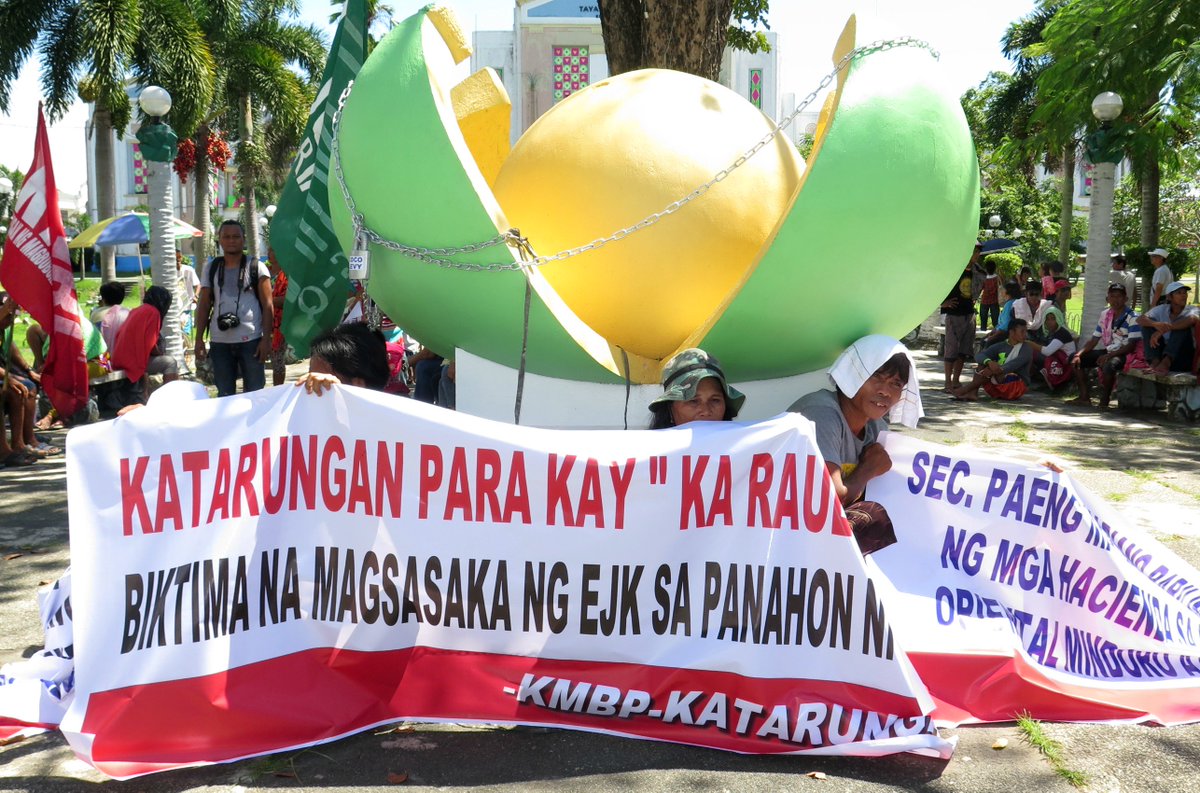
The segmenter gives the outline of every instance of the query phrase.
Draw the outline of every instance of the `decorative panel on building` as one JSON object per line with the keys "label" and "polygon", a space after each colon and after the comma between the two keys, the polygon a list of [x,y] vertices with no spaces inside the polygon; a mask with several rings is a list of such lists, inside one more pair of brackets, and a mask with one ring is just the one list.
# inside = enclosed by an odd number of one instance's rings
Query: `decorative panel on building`
{"label": "decorative panel on building", "polygon": [[751,103],[757,108],[762,109],[763,103],[763,96],[762,92],[763,84],[763,69],[749,69],[749,92],[748,97]]}
{"label": "decorative panel on building", "polygon": [[556,103],[590,84],[589,46],[553,46],[552,79],[553,98]]}
{"label": "decorative panel on building", "polygon": [[138,143],[132,143],[132,160],[133,192],[136,194],[147,194],[148,190],[146,164]]}

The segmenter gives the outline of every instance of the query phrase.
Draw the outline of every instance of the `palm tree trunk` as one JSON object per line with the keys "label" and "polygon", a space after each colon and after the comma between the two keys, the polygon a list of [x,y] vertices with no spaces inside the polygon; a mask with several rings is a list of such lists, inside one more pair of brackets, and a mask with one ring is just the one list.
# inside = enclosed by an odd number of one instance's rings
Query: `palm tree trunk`
{"label": "palm tree trunk", "polygon": [[1160,169],[1156,151],[1143,162],[1140,184],[1140,217],[1139,240],[1142,247],[1149,249],[1158,247],[1159,225],[1159,205]]}
{"label": "palm tree trunk", "polygon": [[[97,101],[93,118],[94,124],[97,188],[97,201],[98,221],[116,215],[116,186],[113,137],[113,130],[110,111]],[[101,267],[101,282],[105,283],[116,280],[115,249],[112,245],[99,248]]]}
{"label": "palm tree trunk", "polygon": [[202,272],[202,266],[209,256],[211,249],[211,180],[209,172],[210,166],[207,151],[207,142],[211,131],[207,124],[201,124],[194,137],[196,153],[193,175],[195,181],[194,186],[195,212],[193,221],[195,226],[203,232],[203,236],[193,241],[193,252],[196,256],[198,272]]}
{"label": "palm tree trunk", "polygon": [[1060,188],[1061,201],[1060,218],[1060,233],[1058,251],[1058,261],[1069,266],[1071,253],[1070,246],[1072,234],[1072,224],[1074,213],[1074,194],[1075,184],[1074,179],[1076,160],[1076,150],[1074,140],[1064,147],[1062,161],[1063,176]]}
{"label": "palm tree trunk", "polygon": [[1106,300],[1107,276],[1111,265],[1110,260],[1112,233],[1112,216],[1115,164],[1111,162],[1097,162],[1092,170],[1092,190],[1089,215],[1089,233],[1086,259],[1083,313],[1080,328],[1085,329],[1095,327]]}
{"label": "palm tree trunk", "polygon": [[175,260],[175,242],[172,232],[172,218],[174,214],[174,201],[171,163],[147,160],[150,204],[150,242],[152,279],[154,284],[167,290],[174,297],[163,319],[161,331],[165,353],[175,359],[181,372],[186,372],[180,320],[182,300]]}
{"label": "palm tree trunk", "polygon": [[[243,194],[243,206],[248,252],[251,257],[256,259],[260,256],[258,217],[255,194],[256,172],[256,163],[251,162],[244,164],[239,162],[239,173],[241,178]],[[253,144],[254,125],[252,104],[250,95],[244,95],[239,98],[241,131],[240,129],[242,145]]]}

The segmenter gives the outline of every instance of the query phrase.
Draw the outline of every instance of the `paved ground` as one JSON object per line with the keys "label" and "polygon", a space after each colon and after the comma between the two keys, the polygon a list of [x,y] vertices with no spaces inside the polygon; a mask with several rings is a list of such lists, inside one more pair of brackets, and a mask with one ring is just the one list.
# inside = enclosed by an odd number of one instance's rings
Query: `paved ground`
{"label": "paved ground", "polygon": [[[335,791],[402,785],[419,790],[738,791],[810,789],[817,791],[1068,791],[1076,789],[1024,742],[1014,724],[952,730],[960,745],[949,763],[906,755],[878,759],[765,758],[565,731],[414,725],[389,734],[366,733],[310,750],[237,763],[169,773],[126,783],[105,783],[105,789],[172,791],[310,790]],[[919,353],[927,417],[915,435],[942,443],[970,445],[1001,456],[1034,459],[1048,455],[1058,456],[1079,479],[1198,568],[1200,560],[1200,425],[1178,425],[1154,415],[1090,412],[1062,405],[1064,397],[1035,392],[1016,405],[953,403],[940,394],[940,364],[927,353]],[[28,655],[41,646],[34,597],[37,586],[52,579],[68,564],[65,472],[61,459],[26,469],[0,471],[0,663]],[[1200,728],[1044,724],[1045,734],[1062,744],[1065,767],[1085,775],[1088,791],[1200,791]],[[70,791],[95,789],[104,779],[74,758],[59,735],[48,734],[0,748],[0,791]]]}

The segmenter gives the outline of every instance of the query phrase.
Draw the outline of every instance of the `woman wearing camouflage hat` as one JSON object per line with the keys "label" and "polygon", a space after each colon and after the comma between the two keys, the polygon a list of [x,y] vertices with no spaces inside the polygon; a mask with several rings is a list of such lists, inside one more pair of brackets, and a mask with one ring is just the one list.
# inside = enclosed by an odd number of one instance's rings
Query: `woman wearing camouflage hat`
{"label": "woman wearing camouflage hat", "polygon": [[736,417],[746,397],[729,385],[718,360],[697,347],[679,352],[664,365],[662,376],[664,394],[649,404],[653,417],[649,429],[660,429],[683,425],[695,421],[728,421]]}

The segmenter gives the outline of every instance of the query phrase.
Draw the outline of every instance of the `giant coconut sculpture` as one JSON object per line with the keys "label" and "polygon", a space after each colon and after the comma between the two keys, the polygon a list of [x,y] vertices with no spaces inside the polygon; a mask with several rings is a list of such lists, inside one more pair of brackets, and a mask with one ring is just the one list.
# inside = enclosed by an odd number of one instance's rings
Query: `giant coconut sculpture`
{"label": "giant coconut sculpture", "polygon": [[[430,253],[371,247],[370,293],[385,312],[436,351],[462,350],[512,368],[524,359],[528,372],[567,381],[656,383],[663,362],[679,349],[698,345],[721,358],[732,381],[780,379],[825,367],[851,341],[869,332],[901,336],[934,310],[970,252],[978,223],[979,189],[975,151],[958,99],[935,85],[936,60],[926,48],[898,47],[861,54],[841,71],[821,113],[807,165],[784,135],[777,135],[702,194],[642,229],[635,226],[706,184],[772,131],[773,122],[736,93],[702,78],[665,70],[642,70],[605,79],[563,100],[537,120],[509,151],[510,102],[494,72],[487,68],[458,83],[454,67],[470,53],[450,11],[429,8],[397,25],[367,59],[344,104],[335,140],[343,180],[330,179],[330,205],[338,237],[349,250],[356,236],[348,202],[379,237]],[[522,256],[549,257],[616,236],[601,246],[532,267],[521,267]],[[855,20],[851,17],[834,51],[834,63],[854,49]],[[494,239],[516,228],[530,248],[500,243],[459,251]],[[525,325],[526,286],[532,296]]]}

